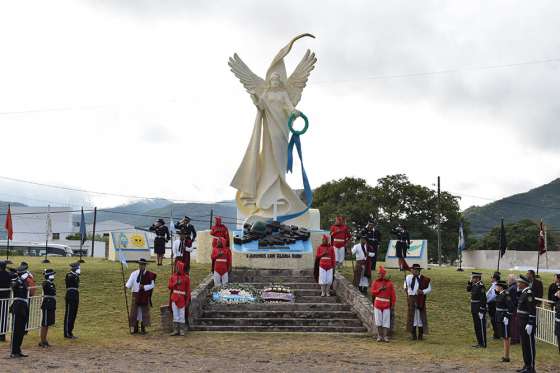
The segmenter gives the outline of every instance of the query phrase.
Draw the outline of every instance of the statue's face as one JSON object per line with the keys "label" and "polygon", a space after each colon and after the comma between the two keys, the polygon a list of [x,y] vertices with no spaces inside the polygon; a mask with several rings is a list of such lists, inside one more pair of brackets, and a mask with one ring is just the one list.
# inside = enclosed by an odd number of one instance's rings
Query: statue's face
{"label": "statue's face", "polygon": [[270,84],[272,88],[276,88],[280,87],[280,81],[278,77],[274,76],[271,79],[271,80]]}

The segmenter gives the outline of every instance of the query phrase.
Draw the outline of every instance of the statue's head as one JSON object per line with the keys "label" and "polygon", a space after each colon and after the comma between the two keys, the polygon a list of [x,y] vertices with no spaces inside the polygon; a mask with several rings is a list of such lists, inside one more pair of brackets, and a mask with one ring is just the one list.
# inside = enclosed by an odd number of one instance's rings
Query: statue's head
{"label": "statue's head", "polygon": [[270,76],[270,87],[274,89],[279,88],[281,87],[282,83],[280,78],[280,74],[276,72],[273,72]]}

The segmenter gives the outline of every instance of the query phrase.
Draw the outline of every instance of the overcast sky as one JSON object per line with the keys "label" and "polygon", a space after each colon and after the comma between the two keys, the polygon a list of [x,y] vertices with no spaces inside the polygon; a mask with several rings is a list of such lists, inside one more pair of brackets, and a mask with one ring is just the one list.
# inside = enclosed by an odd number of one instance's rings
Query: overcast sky
{"label": "overcast sky", "polygon": [[[273,57],[293,36],[308,31],[318,38],[300,40],[286,60],[289,74],[307,48],[316,52],[318,61],[298,108],[310,118],[310,129],[303,138],[305,164],[312,186],[347,176],[363,177],[371,183],[388,174],[406,173],[413,182],[430,186],[441,176],[443,189],[463,196],[462,207],[489,202],[472,196],[499,198],[547,183],[559,176],[560,62],[519,64],[560,58],[560,1],[230,1],[141,0],[73,1],[7,1],[0,3],[0,116],[2,165],[0,176],[116,193],[199,201],[232,199],[235,193],[229,184],[246,148],[253,125],[255,109],[247,93],[226,66],[228,58],[236,51],[254,72],[263,77]],[[39,204],[79,204],[84,195],[43,189],[39,195],[31,187],[0,180],[0,201],[25,193]],[[91,197],[89,203],[103,206],[123,202],[123,198]],[[295,188],[301,185],[299,170],[289,180]],[[450,70],[456,72],[413,75]]]}

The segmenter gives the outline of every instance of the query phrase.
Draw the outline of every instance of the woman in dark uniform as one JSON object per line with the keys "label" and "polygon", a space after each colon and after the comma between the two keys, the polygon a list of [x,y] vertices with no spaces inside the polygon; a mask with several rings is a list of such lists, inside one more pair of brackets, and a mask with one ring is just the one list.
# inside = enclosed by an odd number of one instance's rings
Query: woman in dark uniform
{"label": "woman in dark uniform", "polygon": [[410,246],[410,238],[409,234],[404,225],[400,224],[397,228],[393,228],[391,232],[397,236],[396,249],[396,255],[398,259],[400,271],[404,271],[409,269],[405,259],[407,255],[408,250]]}
{"label": "woman in dark uniform", "polygon": [[167,226],[165,226],[165,222],[160,217],[149,229],[150,231],[155,232],[156,236],[154,240],[154,252],[157,256],[157,265],[161,267],[165,251],[165,245],[170,239],[170,234],[169,230]]}
{"label": "woman in dark uniform", "polygon": [[43,291],[43,301],[41,307],[42,311],[41,330],[40,337],[41,335],[41,340],[39,344],[40,347],[49,347],[50,345],[47,340],[48,328],[55,324],[56,296],[56,288],[54,282],[55,271],[51,269],[46,269],[44,273],[45,280],[42,285]]}

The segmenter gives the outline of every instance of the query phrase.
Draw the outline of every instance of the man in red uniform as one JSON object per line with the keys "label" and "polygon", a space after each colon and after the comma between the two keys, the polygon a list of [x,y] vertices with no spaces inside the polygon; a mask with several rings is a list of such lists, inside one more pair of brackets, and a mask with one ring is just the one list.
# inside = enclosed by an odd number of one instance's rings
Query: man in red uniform
{"label": "man in red uniform", "polygon": [[315,278],[321,287],[321,297],[328,296],[328,289],[332,284],[334,276],[334,270],[336,263],[334,248],[329,242],[329,237],[323,234],[322,243],[317,249],[314,272]]}
{"label": "man in red uniform", "polygon": [[341,267],[344,263],[346,247],[351,238],[350,229],[345,223],[345,219],[341,216],[337,216],[336,219],[335,224],[331,226],[330,231],[331,239],[331,243],[334,247],[336,258],[337,267]]}
{"label": "man in red uniform", "polygon": [[388,332],[390,328],[391,311],[394,307],[396,302],[396,293],[392,281],[385,278],[386,272],[383,266],[380,266],[378,272],[378,278],[372,283],[371,292],[373,302],[375,323],[378,329],[377,342],[389,342],[388,336]]}
{"label": "man in red uniform", "polygon": [[175,263],[176,269],[170,278],[168,283],[168,287],[170,291],[170,308],[173,314],[174,332],[170,335],[175,336],[183,336],[186,328],[188,317],[188,309],[191,298],[190,279],[188,274],[184,272],[185,265],[183,262],[179,261]]}
{"label": "man in red uniform", "polygon": [[220,238],[224,238],[226,241],[226,246],[229,247],[230,243],[230,238],[228,229],[222,222],[222,218],[218,216],[215,219],[215,224],[211,227],[211,231],[210,233],[213,237]]}
{"label": "man in red uniform", "polygon": [[213,249],[211,255],[212,265],[212,269],[214,280],[215,286],[222,286],[228,284],[228,275],[231,270],[232,262],[232,258],[231,251],[226,245],[226,240],[223,238],[213,238]]}

